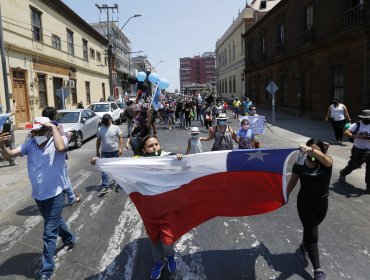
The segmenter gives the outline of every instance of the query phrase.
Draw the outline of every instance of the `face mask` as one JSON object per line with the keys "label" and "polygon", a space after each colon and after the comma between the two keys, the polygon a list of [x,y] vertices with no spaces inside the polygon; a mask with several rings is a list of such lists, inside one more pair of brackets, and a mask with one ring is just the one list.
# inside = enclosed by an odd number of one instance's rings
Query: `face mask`
{"label": "face mask", "polygon": [[251,110],[250,112],[251,114],[255,114],[257,112],[255,110]]}
{"label": "face mask", "polygon": [[160,156],[162,151],[161,149],[154,152],[150,153],[145,153],[144,156],[147,157]]}
{"label": "face mask", "polygon": [[198,139],[200,137],[197,135],[192,135],[192,137],[191,135],[192,139]]}
{"label": "face mask", "polygon": [[244,125],[242,126],[243,130],[248,130],[250,126],[248,125]]}
{"label": "face mask", "polygon": [[48,137],[46,136],[34,136],[34,138],[39,146],[40,145],[41,145],[48,140]]}
{"label": "face mask", "polygon": [[364,120],[366,119],[362,120],[363,124],[367,125],[370,124],[370,120]]}
{"label": "face mask", "polygon": [[336,105],[335,106],[339,103],[337,101],[332,103],[334,104],[332,105]]}
{"label": "face mask", "polygon": [[220,126],[225,125],[226,125],[226,120],[219,120],[219,125],[222,125]]}

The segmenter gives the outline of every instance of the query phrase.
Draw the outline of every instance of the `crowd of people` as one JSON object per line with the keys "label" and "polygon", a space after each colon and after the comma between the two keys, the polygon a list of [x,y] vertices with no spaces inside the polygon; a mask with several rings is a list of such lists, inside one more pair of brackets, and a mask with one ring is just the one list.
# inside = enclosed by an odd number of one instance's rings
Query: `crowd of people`
{"label": "crowd of people", "polygon": [[[228,123],[228,114],[237,119],[240,115],[257,116],[255,105],[246,97],[242,102],[235,98],[231,105],[221,99],[215,100],[213,96],[203,97],[199,93],[192,96],[179,95],[175,96],[163,94],[158,106],[158,110],[153,109],[151,97],[143,96],[139,102],[129,102],[125,112],[128,130],[126,148],[131,149],[136,157],[170,156],[175,154],[163,151],[159,143],[157,125],[163,125],[170,130],[175,129],[190,130],[186,154],[203,153],[202,141],[214,141],[211,151],[232,150],[234,141],[240,149],[254,149],[260,147],[260,141],[251,128],[248,119],[241,119],[239,128],[236,132]],[[40,279],[45,280],[50,279],[54,269],[53,259],[58,235],[62,238],[63,247],[69,250],[76,244],[76,238],[63,221],[62,214],[65,196],[72,205],[81,201],[81,194],[75,195],[68,176],[66,161],[69,136],[58,123],[54,122],[56,109],[49,107],[43,111],[43,116],[36,118],[28,128],[30,130],[29,139],[19,147],[11,149],[8,145],[12,135],[8,132],[0,134],[0,153],[5,159],[9,160],[17,156],[28,156],[29,175],[32,187],[32,195],[44,220],[44,246]],[[325,273],[321,270],[318,247],[318,227],[327,214],[330,179],[332,174],[333,159],[326,154],[328,146],[319,139],[311,139],[300,147],[303,159],[294,164],[288,188],[289,195],[299,180],[301,185],[297,201],[298,214],[303,226],[303,239],[300,247],[304,255],[309,258],[314,269],[314,279],[319,280],[326,279]],[[359,116],[360,121],[344,128],[345,120],[351,121],[346,106],[335,100],[329,108],[326,121],[332,120],[337,145],[343,142],[343,135],[354,139],[351,157],[346,167],[340,171],[339,179],[345,182],[345,177],[366,162],[366,187],[370,193],[370,110],[363,110]],[[124,148],[124,137],[121,129],[112,123],[112,117],[106,113],[102,119],[96,142],[96,153],[91,162],[93,165],[98,158],[109,158],[122,156]],[[169,272],[175,272],[177,268],[174,249],[174,242],[171,238],[171,229],[154,223],[151,230],[158,231],[158,242],[152,242],[155,262],[151,274],[151,279],[159,279],[166,260]],[[100,195],[109,192],[109,177],[103,173],[101,183]],[[193,125],[195,120],[208,130],[208,137],[201,137],[199,128]],[[5,122],[12,114],[0,115],[0,132]],[[181,160],[183,156],[179,153],[176,158]]]}

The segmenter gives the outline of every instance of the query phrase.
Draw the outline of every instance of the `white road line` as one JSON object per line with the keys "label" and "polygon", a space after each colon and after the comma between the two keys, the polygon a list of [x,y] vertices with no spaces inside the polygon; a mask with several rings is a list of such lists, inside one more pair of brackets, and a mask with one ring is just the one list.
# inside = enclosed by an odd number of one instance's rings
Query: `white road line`
{"label": "white road line", "polygon": [[128,198],[119,218],[118,223],[115,228],[114,232],[109,241],[107,249],[101,260],[98,270],[105,273],[99,275],[99,280],[110,279],[118,269],[118,265],[115,260],[116,258],[121,252],[125,244],[121,244],[126,238],[131,250],[126,250],[126,252],[130,252],[128,258],[127,264],[125,266],[125,275],[124,279],[131,279],[134,265],[135,256],[137,251],[137,240],[141,235],[143,225],[140,217],[134,205],[129,198]]}
{"label": "white road line", "polygon": [[[2,244],[1,241],[3,241],[10,242],[7,248],[3,249],[0,253],[4,253],[8,251],[20,240],[27,234],[36,226],[43,220],[41,216],[32,216],[28,218],[27,218],[21,227],[14,226],[14,225],[10,226],[6,229],[1,232],[0,233],[0,244]],[[80,177],[74,185],[74,189],[80,186],[93,172],[84,170],[81,170],[76,173],[76,177]],[[14,227],[17,227],[17,233],[14,233]],[[8,228],[11,227],[10,229]]]}
{"label": "white road line", "polygon": [[193,244],[194,236],[197,232],[195,228],[192,231],[182,236],[175,246],[177,252],[181,254],[187,252],[190,254],[191,260],[190,267],[183,261],[181,257],[178,257],[177,260],[179,267],[179,272],[181,272],[176,275],[181,275],[181,279],[186,280],[198,280],[207,279],[205,274],[202,260],[200,254],[195,254],[200,251],[200,247]]}

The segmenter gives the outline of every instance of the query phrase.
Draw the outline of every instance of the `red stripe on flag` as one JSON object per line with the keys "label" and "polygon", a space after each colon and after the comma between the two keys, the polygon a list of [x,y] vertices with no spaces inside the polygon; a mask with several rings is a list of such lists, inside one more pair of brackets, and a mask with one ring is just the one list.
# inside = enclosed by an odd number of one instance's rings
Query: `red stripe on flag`
{"label": "red stripe on flag", "polygon": [[216,216],[248,216],[266,213],[277,209],[285,203],[282,188],[282,178],[280,174],[261,172],[226,172],[224,173],[218,173],[198,178],[189,183],[184,185],[177,189],[153,196],[143,195],[137,192],[131,193],[130,197],[137,208],[143,220],[147,232],[152,241],[158,241],[160,229],[164,226],[172,228],[173,238],[172,242],[174,242],[184,234],[198,225]]}

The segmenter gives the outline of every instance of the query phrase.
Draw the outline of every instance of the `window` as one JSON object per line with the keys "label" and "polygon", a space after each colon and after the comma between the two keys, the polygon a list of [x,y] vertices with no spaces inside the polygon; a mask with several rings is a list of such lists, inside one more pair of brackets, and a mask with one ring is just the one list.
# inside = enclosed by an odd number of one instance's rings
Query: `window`
{"label": "window", "polygon": [[340,99],[344,99],[344,65],[335,65],[337,66],[333,66],[331,71],[332,81],[332,96]]}
{"label": "window", "polygon": [[95,59],[95,50],[91,48],[90,49],[90,57],[91,59]]}
{"label": "window", "polygon": [[232,93],[232,79],[233,78],[229,77],[229,92]]}
{"label": "window", "polygon": [[105,84],[106,83],[102,83],[102,96],[104,102],[106,99]]}
{"label": "window", "polygon": [[264,57],[266,54],[266,49],[265,40],[265,36],[262,36],[261,39],[261,53]]}
{"label": "window", "polygon": [[285,26],[284,24],[280,24],[279,27],[279,43],[280,45],[284,45],[285,43]]}
{"label": "window", "polygon": [[40,108],[44,108],[47,107],[48,102],[47,99],[47,94],[46,79],[46,75],[42,74],[38,74],[37,76],[38,80],[39,101]]}
{"label": "window", "polygon": [[88,61],[88,41],[84,39],[82,39],[83,51],[83,59],[84,61]]}
{"label": "window", "polygon": [[230,64],[231,62],[231,47],[229,44],[228,51],[228,60]]}
{"label": "window", "polygon": [[37,41],[42,41],[42,37],[41,18],[41,12],[31,8],[32,29],[33,35],[33,39]]}
{"label": "window", "polygon": [[97,61],[101,62],[101,53],[97,51],[96,53],[96,57]]}
{"label": "window", "polygon": [[280,96],[280,101],[281,105],[287,105],[287,96],[288,98],[287,91],[287,77],[286,75],[282,75],[281,77],[281,81]]}
{"label": "window", "polygon": [[90,88],[90,82],[86,81],[85,84],[86,100],[87,104],[90,104],[91,103]]}
{"label": "window", "polygon": [[74,55],[74,41],[73,37],[74,33],[72,31],[67,29],[67,40],[68,54],[73,55]]}
{"label": "window", "polygon": [[52,47],[57,49],[61,49],[61,42],[60,37],[56,36],[57,35],[52,35]]}
{"label": "window", "polygon": [[262,0],[260,3],[260,8],[261,10],[266,9],[267,4],[266,1],[267,0]]}
{"label": "window", "polygon": [[312,30],[313,22],[313,6],[311,5],[306,7],[305,8],[305,30],[308,31]]}
{"label": "window", "polygon": [[225,91],[223,92],[227,93],[227,78],[225,78],[224,81],[224,89]]}
{"label": "window", "polygon": [[233,56],[233,60],[235,60],[236,56],[235,58],[235,43],[233,40],[232,52]]}
{"label": "window", "polygon": [[236,78],[237,77],[233,76],[233,92],[236,93]]}

